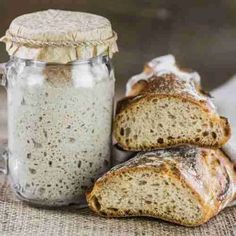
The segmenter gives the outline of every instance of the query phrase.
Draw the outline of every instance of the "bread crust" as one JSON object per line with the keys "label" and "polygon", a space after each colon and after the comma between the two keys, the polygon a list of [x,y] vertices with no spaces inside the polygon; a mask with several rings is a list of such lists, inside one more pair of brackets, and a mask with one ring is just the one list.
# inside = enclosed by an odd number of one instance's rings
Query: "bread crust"
{"label": "bread crust", "polygon": [[[91,210],[104,217],[119,217],[142,216],[147,216],[161,219],[185,226],[197,226],[206,222],[229,204],[235,199],[235,184],[236,176],[233,165],[222,151],[203,148],[189,147],[183,147],[170,150],[160,150],[153,152],[139,154],[134,158],[124,163],[113,168],[96,182],[92,190],[87,195],[87,201]],[[112,182],[114,177],[120,176],[124,173],[128,173],[131,175],[136,172],[145,172],[156,172],[159,176],[163,175],[167,175],[174,181],[178,181],[189,191],[191,191],[193,196],[201,207],[202,217],[196,222],[181,222],[175,219],[159,215],[158,212],[148,212],[142,209],[142,213],[134,211],[130,212],[119,210],[112,213],[108,211],[100,210],[96,207],[94,200],[105,186]],[[154,157],[155,163],[151,164],[149,163],[148,159],[145,159],[145,154]],[[165,158],[167,152],[170,158]],[[136,194],[138,195],[139,190],[137,187]],[[193,153],[189,156],[188,152]]]}
{"label": "bread crust", "polygon": [[160,94],[175,95],[187,98],[193,98],[193,100],[198,101],[200,102],[205,101],[206,104],[213,109],[215,108],[209,98],[211,97],[209,93],[205,92],[200,86],[200,84],[195,84],[194,80],[182,78],[179,77],[175,74],[165,72],[167,73],[165,73],[161,75],[152,75],[151,77],[144,81],[145,80],[140,80],[135,84],[133,86],[130,92],[136,96],[126,96],[131,98],[137,96],[151,93]]}
{"label": "bread crust", "polygon": [[[117,105],[116,114],[114,122],[114,136],[119,145],[125,150],[136,151],[143,151],[154,150],[158,148],[164,148],[172,146],[184,145],[185,144],[198,145],[204,147],[220,148],[227,142],[231,135],[231,131],[229,123],[227,119],[218,115],[214,106],[209,97],[204,94],[200,88],[201,87],[196,87],[195,83],[191,80],[187,81],[182,79],[171,73],[172,74],[165,74],[161,76],[154,76],[145,82],[142,89],[139,88],[139,93],[132,97],[126,97],[118,102]],[[211,118],[213,123],[221,124],[220,125],[224,131],[225,135],[221,137],[220,142],[213,145],[212,144],[208,145],[204,143],[202,143],[200,139],[198,142],[189,140],[175,143],[168,145],[166,143],[153,145],[148,147],[132,147],[119,140],[119,132],[120,126],[119,122],[122,117],[129,113],[129,110],[137,106],[141,105],[145,106],[149,102],[154,99],[158,99],[159,100],[164,98],[172,98],[177,100],[175,101],[187,102],[195,106],[199,107],[203,112],[208,113]]]}

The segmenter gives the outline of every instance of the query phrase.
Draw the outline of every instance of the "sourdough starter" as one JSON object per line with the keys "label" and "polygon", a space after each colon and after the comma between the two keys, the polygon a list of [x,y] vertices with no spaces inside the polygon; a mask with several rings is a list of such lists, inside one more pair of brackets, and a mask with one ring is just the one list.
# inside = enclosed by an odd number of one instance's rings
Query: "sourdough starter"
{"label": "sourdough starter", "polygon": [[[21,198],[37,204],[50,205],[66,205],[70,203],[83,203],[85,192],[101,174],[108,170],[110,162],[111,128],[114,87],[114,78],[108,74],[105,64],[92,65],[83,64],[72,67],[67,66],[57,67],[26,66],[19,63],[17,68],[9,71],[8,77],[13,79],[9,82],[8,93],[9,133],[9,169],[11,174],[10,178],[17,193]],[[17,75],[13,74],[18,71]]]}

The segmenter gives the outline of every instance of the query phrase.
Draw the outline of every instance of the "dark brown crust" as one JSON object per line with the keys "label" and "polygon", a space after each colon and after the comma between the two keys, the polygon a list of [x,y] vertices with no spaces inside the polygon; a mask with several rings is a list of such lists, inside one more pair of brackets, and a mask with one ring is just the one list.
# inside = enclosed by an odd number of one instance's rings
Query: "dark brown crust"
{"label": "dark brown crust", "polygon": [[[118,111],[115,113],[118,114],[130,104],[134,102],[138,101],[142,98],[155,96],[157,97],[161,96],[180,98],[188,100],[193,103],[201,106],[205,109],[209,111],[213,111],[212,105],[209,99],[209,96],[206,96],[202,89],[198,90],[192,82],[190,87],[194,90],[190,92],[186,91],[186,86],[189,84],[185,81],[183,81],[172,74],[167,74],[162,77],[158,77],[154,76],[148,80],[147,85],[143,86],[143,89],[140,89],[140,92],[135,96],[129,96],[122,99],[118,102]],[[195,98],[199,95],[199,99]]]}
{"label": "dark brown crust", "polygon": [[[214,151],[210,149],[197,148],[197,152],[193,158],[200,161],[198,165],[194,164],[193,169],[195,173],[193,176],[188,170],[188,165],[184,165],[187,175],[183,175],[183,170],[179,169],[178,165],[173,168],[170,163],[166,162],[162,165],[156,166],[143,166],[144,162],[141,166],[132,166],[124,164],[112,171],[110,171],[96,182],[92,191],[87,194],[87,200],[90,208],[99,215],[107,217],[119,217],[142,216],[146,216],[163,219],[171,222],[187,226],[195,226],[200,225],[206,222],[215,215],[234,199],[234,188],[236,176],[233,169],[233,165],[225,155],[220,150]],[[200,203],[203,216],[200,221],[193,224],[188,224],[185,222],[180,222],[173,219],[164,218],[156,213],[151,214],[144,211],[140,214],[131,211],[130,214],[124,212],[106,213],[106,215],[96,209],[93,205],[93,198],[100,189],[110,181],[112,181],[113,176],[118,176],[126,172],[132,173],[139,171],[154,171],[161,175],[167,175],[176,181],[178,181],[183,184],[192,193],[194,198]],[[201,170],[205,170],[204,169],[212,175],[201,175]],[[198,188],[203,182],[206,187],[205,193],[201,188]],[[213,202],[209,200],[208,192],[214,195]],[[217,167],[213,162],[218,159]],[[215,175],[216,169],[218,174]]]}
{"label": "dark brown crust", "polygon": [[200,84],[196,84],[193,80],[188,80],[180,78],[176,75],[172,73],[167,73],[160,76],[152,75],[147,81],[141,80],[134,84],[132,89],[130,93],[128,94],[136,94],[133,96],[128,96],[131,97],[135,97],[139,95],[143,95],[149,93],[162,94],[173,95],[177,95],[185,97],[192,97],[194,101],[195,100],[202,100],[207,102],[211,107],[209,97],[211,97],[209,93],[204,91],[200,86]]}

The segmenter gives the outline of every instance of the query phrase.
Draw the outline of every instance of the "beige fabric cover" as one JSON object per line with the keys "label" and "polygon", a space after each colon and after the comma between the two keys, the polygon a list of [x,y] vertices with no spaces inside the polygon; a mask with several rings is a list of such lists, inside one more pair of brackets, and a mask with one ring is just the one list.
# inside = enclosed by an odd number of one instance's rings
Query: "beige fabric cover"
{"label": "beige fabric cover", "polygon": [[61,63],[66,63],[80,59],[88,59],[99,55],[103,53],[108,53],[110,57],[118,50],[116,42],[117,37],[115,32],[113,32],[109,20],[101,16],[88,13],[77,12],[58,10],[48,10],[22,15],[13,20],[4,37],[1,38],[1,41],[6,43],[6,48],[10,56],[14,56],[26,59],[33,59],[46,62]]}

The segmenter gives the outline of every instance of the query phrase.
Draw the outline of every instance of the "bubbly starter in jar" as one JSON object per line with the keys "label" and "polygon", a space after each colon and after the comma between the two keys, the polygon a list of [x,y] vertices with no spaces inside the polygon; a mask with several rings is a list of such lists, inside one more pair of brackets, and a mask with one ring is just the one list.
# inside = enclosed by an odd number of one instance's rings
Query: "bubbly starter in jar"
{"label": "bubbly starter in jar", "polygon": [[[24,199],[30,199],[37,203],[38,198],[46,204],[60,205],[60,199],[63,199],[62,204],[64,205],[66,201],[74,203],[80,202],[86,190],[93,184],[94,180],[108,169],[110,164],[111,117],[113,104],[114,84],[113,78],[107,78],[107,68],[105,64],[97,65],[77,64],[79,65],[58,67],[49,66],[44,68],[40,65],[28,66],[18,61],[15,66],[19,68],[9,70],[13,79],[8,88],[9,136],[9,169],[11,173],[12,182],[19,196]],[[13,75],[14,71],[19,71],[19,74]]]}
{"label": "bubbly starter in jar", "polygon": [[40,206],[64,206],[75,203],[79,208],[85,206],[85,193],[93,185],[94,181],[110,168],[111,139],[113,112],[114,85],[115,81],[112,64],[112,55],[118,51],[117,42],[117,34],[113,31],[110,21],[104,17],[89,13],[51,9],[22,15],[13,20],[4,36],[0,38],[0,42],[4,42],[10,59],[2,72],[4,76],[1,82],[6,87],[8,96],[8,157],[6,154],[6,164],[0,171],[8,175],[12,189],[16,196],[25,202]]}

